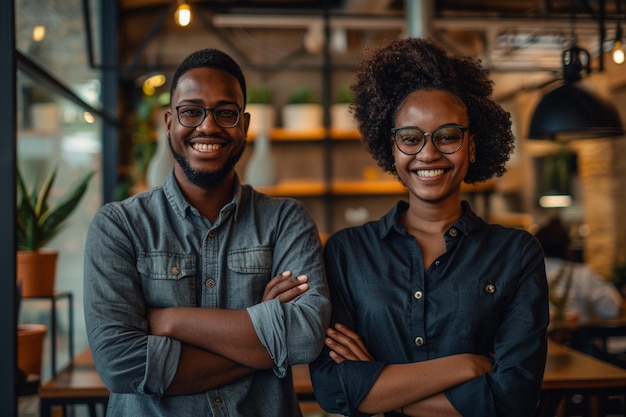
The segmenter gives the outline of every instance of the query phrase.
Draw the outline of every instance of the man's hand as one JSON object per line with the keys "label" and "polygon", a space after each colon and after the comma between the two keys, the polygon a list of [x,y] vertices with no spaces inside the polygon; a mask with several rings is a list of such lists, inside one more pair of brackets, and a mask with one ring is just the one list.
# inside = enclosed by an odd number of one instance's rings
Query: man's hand
{"label": "man's hand", "polygon": [[367,349],[365,345],[358,334],[345,326],[336,323],[334,328],[327,329],[327,337],[324,344],[331,349],[329,355],[336,363],[340,363],[345,360],[362,361],[373,361],[374,359]]}
{"label": "man's hand", "polygon": [[267,301],[273,299],[279,299],[281,303],[290,302],[300,295],[307,291],[310,287],[307,283],[308,277],[305,275],[301,275],[296,277],[292,277],[292,271],[285,271],[268,282],[263,295],[262,301]]}

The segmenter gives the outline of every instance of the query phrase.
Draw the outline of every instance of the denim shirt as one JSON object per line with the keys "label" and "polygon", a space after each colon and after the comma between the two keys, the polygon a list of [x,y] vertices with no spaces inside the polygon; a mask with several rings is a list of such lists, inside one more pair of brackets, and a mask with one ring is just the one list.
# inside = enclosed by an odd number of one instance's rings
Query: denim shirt
{"label": "denim shirt", "polygon": [[534,237],[525,231],[487,224],[473,213],[467,203],[463,201],[463,215],[444,235],[446,250],[425,271],[421,251],[415,239],[398,223],[400,213],[408,209],[407,202],[401,202],[379,221],[340,231],[331,237],[325,247],[324,254],[333,307],[331,323],[340,322],[358,333],[376,361],[369,362],[347,361],[337,364],[328,357],[327,348],[310,367],[316,398],[327,411],[352,416],[364,415],[357,410],[386,364],[412,363],[462,353],[494,355],[493,371],[445,391],[447,398],[460,414],[467,417],[514,416],[525,417],[533,415],[539,397],[546,356],[546,331],[549,319],[547,285],[542,250]]}
{"label": "denim shirt", "polygon": [[[300,415],[292,384],[290,365],[310,362],[320,354],[330,315],[330,302],[323,266],[319,236],[315,225],[301,204],[293,200],[268,197],[236,181],[234,199],[223,207],[213,225],[185,200],[171,172],[163,186],[120,202],[110,203],[101,208],[92,221],[88,234],[85,255],[84,309],[88,338],[98,372],[111,394],[106,416],[160,417],[239,416],[272,417]],[[259,338],[275,362],[274,369],[261,370],[222,387],[198,394],[168,396],[164,394],[176,373],[182,343],[172,338],[150,335],[146,318],[147,307],[194,306],[225,309],[247,309]],[[274,276],[286,270],[307,275],[310,288],[291,303],[281,303],[277,300],[261,302],[265,286]]]}

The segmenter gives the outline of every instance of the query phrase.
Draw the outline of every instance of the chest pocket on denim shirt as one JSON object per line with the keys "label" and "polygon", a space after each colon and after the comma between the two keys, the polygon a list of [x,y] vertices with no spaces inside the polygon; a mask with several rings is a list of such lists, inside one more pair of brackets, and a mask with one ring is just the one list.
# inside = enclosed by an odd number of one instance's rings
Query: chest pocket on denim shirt
{"label": "chest pocket on denim shirt", "polygon": [[227,263],[229,271],[229,289],[234,290],[238,296],[241,303],[240,308],[249,305],[252,299],[256,302],[260,301],[266,284],[272,277],[272,269],[273,249],[270,247],[253,247],[247,248],[237,249],[229,251],[227,257]]}
{"label": "chest pocket on denim shirt", "polygon": [[192,255],[167,253],[143,253],[138,257],[137,268],[141,276],[145,298],[149,306],[153,307],[176,306],[191,306],[195,305],[196,256]]}
{"label": "chest pocket on denim shirt", "polygon": [[458,329],[459,337],[469,340],[473,340],[473,344],[490,343],[493,338],[503,316],[505,310],[510,302],[512,294],[515,288],[512,283],[503,281],[499,282],[486,282],[476,283],[476,286],[472,288],[467,287],[459,288],[457,294],[457,308],[460,327]]}

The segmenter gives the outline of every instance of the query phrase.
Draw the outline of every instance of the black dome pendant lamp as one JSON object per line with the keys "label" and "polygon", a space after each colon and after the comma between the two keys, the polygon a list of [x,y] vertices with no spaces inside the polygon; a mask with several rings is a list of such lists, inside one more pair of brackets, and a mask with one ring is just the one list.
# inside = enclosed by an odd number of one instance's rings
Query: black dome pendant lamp
{"label": "black dome pendant lamp", "polygon": [[[543,139],[563,141],[575,139],[610,137],[624,135],[624,129],[617,108],[612,102],[594,92],[591,86],[581,80],[582,59],[590,60],[588,52],[574,45],[563,52],[564,78],[564,84],[550,91],[541,99],[532,116],[528,135],[530,139]],[[587,62],[585,71],[589,71],[588,66]]]}
{"label": "black dome pendant lamp", "polygon": [[620,136],[624,134],[624,130],[617,108],[612,102],[594,92],[591,86],[582,80],[581,72],[591,73],[589,52],[578,47],[574,41],[572,46],[565,50],[562,55],[564,84],[550,91],[541,99],[532,116],[528,135],[529,139],[544,139],[556,141],[567,141],[575,139],[582,139]]}

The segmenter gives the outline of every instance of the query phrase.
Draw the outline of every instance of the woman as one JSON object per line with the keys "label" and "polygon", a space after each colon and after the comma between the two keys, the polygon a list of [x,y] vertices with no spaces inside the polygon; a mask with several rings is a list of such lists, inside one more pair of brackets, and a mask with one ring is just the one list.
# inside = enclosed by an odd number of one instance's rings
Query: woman
{"label": "woman", "polygon": [[333,319],[325,343],[325,350],[310,367],[317,401],[329,412],[355,416],[379,414],[417,416],[532,416],[539,396],[546,355],[546,330],[549,320],[547,287],[542,250],[532,235],[524,231],[488,224],[473,213],[468,203],[461,200],[461,182],[476,183],[503,174],[514,143],[509,114],[491,99],[492,83],[478,61],[468,57],[450,56],[429,40],[404,38],[372,52],[357,66],[353,110],[362,135],[371,155],[385,171],[393,172],[408,189],[408,203],[402,200],[380,220],[337,232],[325,245],[325,259],[333,304]]}

